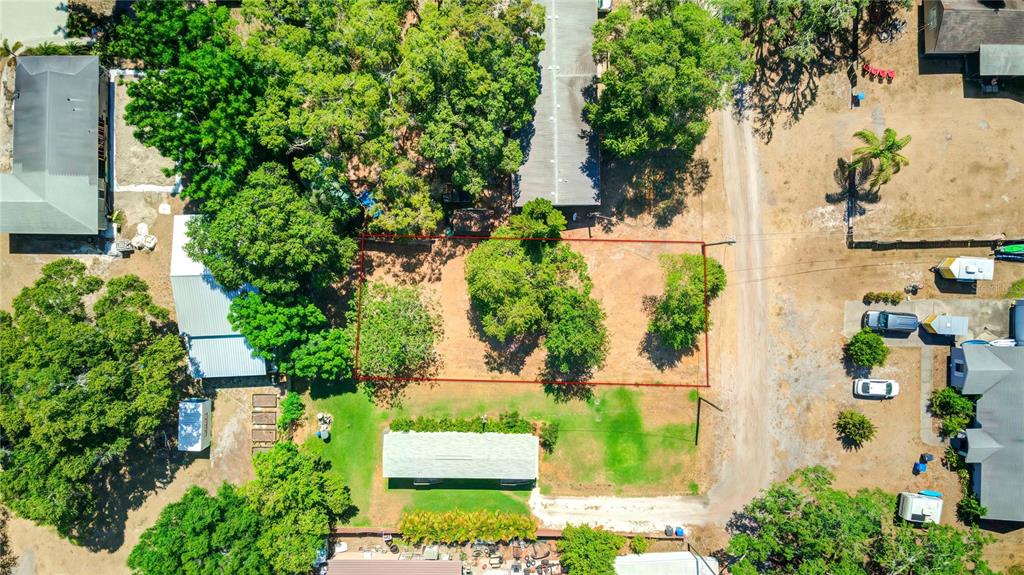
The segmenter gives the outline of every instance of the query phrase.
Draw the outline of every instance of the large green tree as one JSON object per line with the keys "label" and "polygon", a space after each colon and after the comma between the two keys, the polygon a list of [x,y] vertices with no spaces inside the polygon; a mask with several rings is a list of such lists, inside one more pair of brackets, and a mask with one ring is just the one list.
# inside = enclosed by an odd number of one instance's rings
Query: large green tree
{"label": "large green tree", "polygon": [[706,306],[721,293],[727,283],[724,269],[716,259],[693,254],[666,255],[660,256],[659,261],[665,274],[665,286],[663,295],[657,300],[647,331],[656,335],[668,346],[675,349],[686,349],[694,347],[697,343],[699,335],[709,329]]}
{"label": "large green tree", "polygon": [[575,526],[570,524],[565,527],[561,538],[558,542],[558,549],[560,553],[560,561],[575,575],[609,575],[615,572],[614,565],[615,558],[626,543],[626,538],[621,535],[584,525]]}
{"label": "large green tree", "polygon": [[438,170],[449,174],[453,185],[477,195],[498,175],[513,174],[523,161],[523,153],[514,134],[532,120],[534,103],[538,94],[537,58],[543,46],[544,9],[530,0],[514,0],[510,2],[457,0],[452,2],[425,3],[419,10],[420,22],[410,28],[401,46],[401,62],[391,85],[401,108],[394,121],[397,129],[415,132],[415,149]]}
{"label": "large green tree", "polygon": [[862,489],[852,494],[832,488],[833,474],[822,467],[800,469],[785,481],[773,484],[738,513],[731,527],[733,534],[726,550],[735,561],[729,569],[736,575],[752,575],[756,573],[786,574],[860,574],[869,573],[937,575],[988,575],[992,573],[980,557],[986,539],[976,531],[967,532],[948,525],[930,525],[917,529],[892,522],[896,503],[892,496],[877,490]]}
{"label": "large green tree", "polygon": [[239,289],[248,283],[270,296],[284,296],[312,287],[322,287],[333,281],[351,264],[357,249],[353,239],[338,236],[330,219],[317,210],[307,197],[303,197],[283,166],[268,162],[249,175],[243,188],[232,197],[215,216],[207,216],[191,219],[187,230],[191,240],[185,248],[193,258],[204,263],[219,283],[228,289]]}
{"label": "large green tree", "polygon": [[295,350],[306,343],[313,334],[327,326],[327,320],[323,313],[311,302],[306,298],[296,296],[279,301],[273,301],[259,293],[245,293],[232,301],[228,317],[232,327],[244,335],[258,357],[276,362],[282,373],[292,373],[292,355]]}
{"label": "large green tree", "polygon": [[330,463],[316,456],[300,450],[291,442],[279,442],[270,451],[254,455],[255,479],[243,488],[243,492],[260,517],[262,526],[257,538],[257,545],[275,574],[308,573],[318,550],[324,543],[325,537],[337,523],[348,520],[355,512],[348,489],[340,483],[336,474],[330,473]]}
{"label": "large green tree", "polygon": [[671,3],[662,9],[636,14],[628,7],[617,8],[594,26],[593,54],[596,61],[609,66],[600,79],[603,88],[597,100],[586,105],[585,110],[591,126],[600,134],[603,147],[613,155],[623,157],[674,148],[688,157],[703,138],[708,128],[707,112],[723,104],[724,97],[735,83],[748,77],[752,71],[749,45],[741,39],[740,31],[707,12],[696,2]]}
{"label": "large green tree", "polygon": [[[129,100],[125,110],[125,121],[135,127],[135,137],[142,143],[153,147],[176,164],[165,169],[166,174],[178,172],[185,176],[184,197],[205,202],[204,210],[215,211],[232,194],[262,154],[254,136],[247,128],[247,120],[261,98],[264,82],[242,58],[238,39],[229,31],[231,23],[219,22],[227,15],[226,8],[213,8],[201,3],[170,2],[165,9],[162,0],[145,2],[140,18],[158,18],[157,22],[130,20],[124,25],[127,45],[123,49],[129,57],[152,58],[155,63],[144,77],[128,85]],[[175,36],[173,43],[156,46],[166,36]],[[193,30],[193,21],[207,22],[206,26]],[[151,34],[155,36],[152,46],[142,39]]]}
{"label": "large green tree", "polygon": [[127,564],[134,575],[217,575],[227,573],[242,575],[270,575],[272,571],[256,544],[261,532],[260,516],[233,485],[224,483],[214,497],[204,489],[193,485],[180,500],[165,507],[154,525],[146,529],[128,557]]}
{"label": "large green tree", "polygon": [[182,56],[196,50],[215,38],[222,43],[232,35],[232,24],[228,7],[196,0],[135,0],[131,6],[131,12],[115,29],[112,40],[103,48],[107,57],[131,61],[135,68],[144,68],[156,71],[178,67],[182,62]]}
{"label": "large green tree", "polygon": [[[133,275],[112,279],[103,291],[103,281],[87,273],[83,262],[62,258],[43,267],[41,277],[13,300],[14,315],[0,312],[0,462],[0,500],[21,517],[54,527],[64,536],[79,534],[96,520],[98,494],[110,480],[132,466],[124,457],[130,448],[142,444],[168,418],[185,381],[182,366],[184,351],[178,336],[170,332],[169,311],[154,305],[145,282]],[[90,314],[85,301],[94,301]]]}
{"label": "large green tree", "polygon": [[[494,231],[494,239],[482,242],[467,257],[465,270],[469,294],[483,334],[504,344],[523,338],[546,336],[548,375],[555,378],[584,374],[601,366],[606,355],[608,337],[600,304],[590,296],[592,286],[585,260],[566,243],[557,241],[566,224],[565,218],[547,200],[537,199],[526,204],[521,213],[511,217],[508,224]],[[541,239],[519,240],[524,237]]]}

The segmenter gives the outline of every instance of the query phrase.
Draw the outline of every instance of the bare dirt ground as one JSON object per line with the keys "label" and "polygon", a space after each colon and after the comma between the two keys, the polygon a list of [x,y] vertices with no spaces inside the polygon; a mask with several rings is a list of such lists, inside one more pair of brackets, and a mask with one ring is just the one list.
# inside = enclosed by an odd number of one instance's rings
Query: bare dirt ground
{"label": "bare dirt ground", "polygon": [[[657,258],[662,254],[699,253],[698,246],[677,244],[635,244],[576,241],[569,244],[571,248],[585,257],[594,286],[592,293],[607,314],[606,325],[609,331],[610,347],[605,366],[594,373],[587,381],[704,385],[704,353],[700,348],[683,353],[670,350],[646,334],[648,316],[644,306],[662,292],[664,279]],[[439,240],[432,246],[407,246],[368,244],[365,259],[368,279],[392,283],[413,282],[423,286],[443,317],[444,335],[438,346],[441,363],[433,377],[452,379],[502,379],[541,380],[545,352],[540,344],[512,353],[496,352],[479,330],[467,291],[465,277],[465,256],[478,242],[461,240]]]}
{"label": "bare dirt ground", "polygon": [[160,187],[171,187],[175,182],[175,178],[163,175],[162,169],[174,167],[174,162],[160,155],[154,148],[142,145],[133,135],[134,128],[126,124],[124,120],[125,107],[129,100],[127,93],[127,83],[136,81],[129,77],[124,77],[119,80],[115,86],[114,136],[115,140],[114,162],[115,170],[115,181],[119,190],[139,189],[139,186]]}

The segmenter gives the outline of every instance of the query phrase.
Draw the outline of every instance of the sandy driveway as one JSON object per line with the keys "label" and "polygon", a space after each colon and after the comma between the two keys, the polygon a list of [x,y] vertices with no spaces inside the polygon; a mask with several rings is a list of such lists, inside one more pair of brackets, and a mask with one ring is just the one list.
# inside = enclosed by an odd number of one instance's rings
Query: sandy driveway
{"label": "sandy driveway", "polygon": [[761,277],[765,262],[761,209],[764,199],[759,174],[757,149],[749,117],[740,122],[734,121],[731,109],[722,111],[722,138],[725,185],[730,207],[731,230],[736,239],[733,269],[740,273],[731,275],[725,305],[736,310],[735,349],[742,350],[742,356],[722,363],[721,396],[727,422],[717,484],[712,487],[705,498],[688,496],[643,498],[587,497],[547,497],[536,491],[530,497],[531,511],[547,526],[557,528],[569,523],[588,523],[616,530],[640,532],[660,530],[667,524],[701,525],[709,523],[723,524],[773,479],[775,446],[772,431],[780,406],[779,394],[773,392],[768,366],[768,311],[766,286]]}

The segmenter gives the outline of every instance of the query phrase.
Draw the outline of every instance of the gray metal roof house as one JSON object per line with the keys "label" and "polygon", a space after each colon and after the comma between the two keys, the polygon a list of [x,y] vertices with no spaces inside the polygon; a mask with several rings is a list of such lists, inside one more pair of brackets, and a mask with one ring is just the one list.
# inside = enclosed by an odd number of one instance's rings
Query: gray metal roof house
{"label": "gray metal roof house", "polygon": [[14,138],[12,172],[0,174],[0,233],[94,235],[107,227],[109,193],[106,179],[107,143],[107,85],[101,81],[103,71],[96,56],[25,56],[17,58],[14,104]]}
{"label": "gray metal roof house", "polygon": [[1006,347],[971,345],[952,349],[950,365],[950,383],[965,395],[977,396],[975,424],[965,432],[966,462],[972,466],[972,489],[987,510],[984,519],[1019,522],[1024,522],[1024,410],[1024,346]]}
{"label": "gray metal roof house", "polygon": [[597,68],[592,57],[592,26],[597,22],[597,4],[592,0],[537,0],[546,10],[546,21],[544,33],[545,47],[538,58],[541,69],[541,91],[535,103],[535,114],[524,165],[520,168],[517,186],[516,207],[536,198],[546,198],[556,206],[595,206],[600,204],[600,163],[597,142],[583,118],[584,92],[597,76]]}
{"label": "gray metal roof house", "polygon": [[179,332],[186,337],[190,372],[194,378],[261,376],[267,373],[266,361],[256,356],[246,339],[230,326],[228,317],[231,301],[241,292],[229,292],[219,285],[204,265],[191,259],[183,249],[188,240],[186,232],[187,221],[195,216],[174,215],[171,262],[171,284]]}
{"label": "gray metal roof house", "polygon": [[964,54],[980,52],[983,45],[1000,46],[1024,44],[1024,0],[981,1],[977,0],[923,0],[924,29],[924,54]]}
{"label": "gray metal roof house", "polygon": [[434,480],[457,479],[493,480],[513,482],[533,482],[538,478],[539,441],[536,436],[529,434],[475,433],[451,432],[389,432],[383,435],[383,477],[390,479],[425,479]]}

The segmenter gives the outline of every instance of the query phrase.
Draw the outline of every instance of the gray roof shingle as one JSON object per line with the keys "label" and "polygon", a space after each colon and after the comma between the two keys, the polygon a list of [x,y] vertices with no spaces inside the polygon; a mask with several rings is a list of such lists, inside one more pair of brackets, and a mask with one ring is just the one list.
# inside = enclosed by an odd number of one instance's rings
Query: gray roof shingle
{"label": "gray roof shingle", "polygon": [[17,59],[15,90],[17,95],[14,107],[14,139],[12,173],[0,175],[0,232],[42,234],[95,234],[106,227],[105,206],[99,195],[99,97],[100,79],[99,58],[94,56],[24,56]]}
{"label": "gray roof shingle", "polygon": [[979,51],[982,44],[1024,44],[1024,0],[1006,0],[1002,2],[980,2],[976,0],[941,0],[942,10],[941,22],[932,53],[969,53]]}
{"label": "gray roof shingle", "polygon": [[385,432],[383,439],[383,474],[384,478],[425,479],[478,479],[532,481],[537,479],[538,473],[539,442],[536,436],[528,434],[439,432]]}

